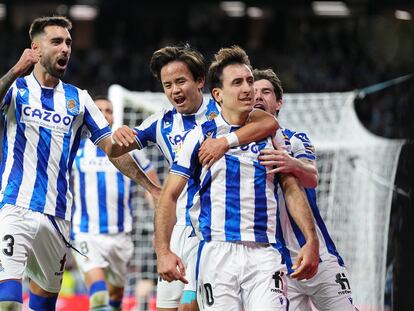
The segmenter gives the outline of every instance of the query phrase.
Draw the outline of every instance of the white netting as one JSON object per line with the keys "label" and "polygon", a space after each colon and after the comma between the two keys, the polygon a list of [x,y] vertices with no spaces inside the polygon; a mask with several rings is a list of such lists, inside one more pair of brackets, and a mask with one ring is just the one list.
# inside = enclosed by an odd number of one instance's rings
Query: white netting
{"label": "white netting", "polygon": [[[329,231],[349,270],[353,288],[353,295],[356,305],[362,310],[383,310],[383,297],[385,278],[386,251],[391,200],[399,154],[403,141],[380,138],[368,132],[360,123],[356,115],[353,104],[355,96],[354,92],[342,93],[294,94],[284,94],[284,105],[278,120],[287,128],[308,133],[316,148],[318,158],[317,162],[320,176],[318,191],[318,204]],[[170,106],[163,93],[132,92],[115,85],[110,88],[109,96],[114,104],[116,124],[138,125],[149,115],[165,106]],[[144,278],[156,278],[154,271],[155,262],[151,243],[153,212],[144,205],[138,203],[135,220],[136,226],[134,241],[136,246],[130,282],[131,287],[138,280]],[[165,163],[157,148],[151,148],[147,153],[163,179],[167,172]]]}

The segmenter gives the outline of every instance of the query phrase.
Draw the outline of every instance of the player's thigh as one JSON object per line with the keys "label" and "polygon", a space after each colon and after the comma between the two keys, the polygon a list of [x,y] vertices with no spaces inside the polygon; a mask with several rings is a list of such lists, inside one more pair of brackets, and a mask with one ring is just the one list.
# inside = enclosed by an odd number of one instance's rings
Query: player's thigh
{"label": "player's thigh", "polygon": [[128,264],[133,254],[133,244],[132,239],[130,234],[124,233],[117,233],[119,234],[110,235],[110,241],[112,244],[108,255],[106,258],[108,262],[108,266],[106,270],[107,279],[110,284],[117,288],[123,288],[127,279],[128,274],[127,273]]}
{"label": "player's thigh", "polygon": [[306,288],[303,287],[301,283],[303,281],[299,281],[289,278],[287,278],[288,288],[287,297],[288,295],[289,303],[289,310],[292,311],[312,311],[311,301],[306,291]]}
{"label": "player's thigh", "polygon": [[69,221],[56,217],[54,218],[57,229],[52,223],[52,222],[47,215],[38,213],[40,218],[38,231],[33,243],[33,247],[31,251],[32,255],[28,257],[27,273],[28,277],[32,279],[37,285],[47,292],[58,293],[60,289],[67,257],[67,253],[68,249],[61,235],[67,240],[69,239],[69,235],[70,225]]}
{"label": "player's thigh", "polygon": [[243,246],[244,256],[246,258],[241,279],[242,296],[246,310],[270,310],[287,310],[288,302],[286,297],[287,287],[287,278],[285,265],[281,264],[281,254],[271,246],[249,247]]}
{"label": "player's thigh", "polygon": [[351,287],[351,283],[347,268],[340,266],[337,262],[327,262],[320,263],[318,274],[311,281],[310,279],[314,293],[311,297],[312,302],[319,311],[339,310],[348,311],[354,311]]}
{"label": "player's thigh", "polygon": [[97,269],[106,269],[108,266],[108,262],[105,258],[109,248],[108,243],[103,236],[86,233],[77,233],[74,238],[74,247],[82,253],[82,255],[75,251],[72,252],[78,266],[82,273],[86,273],[89,271]]}
{"label": "player's thigh", "polygon": [[10,279],[22,279],[27,265],[27,258],[29,257],[33,242],[37,231],[38,223],[38,219],[30,217],[33,212],[23,208],[7,204],[0,209],[0,244],[1,248],[0,255],[0,281]]}
{"label": "player's thigh", "polygon": [[215,310],[238,311],[243,310],[240,289],[240,285],[238,279],[241,268],[241,264],[237,255],[237,244],[228,242],[220,242],[213,241],[200,244],[200,256],[198,264],[198,286],[197,299],[200,310]]}

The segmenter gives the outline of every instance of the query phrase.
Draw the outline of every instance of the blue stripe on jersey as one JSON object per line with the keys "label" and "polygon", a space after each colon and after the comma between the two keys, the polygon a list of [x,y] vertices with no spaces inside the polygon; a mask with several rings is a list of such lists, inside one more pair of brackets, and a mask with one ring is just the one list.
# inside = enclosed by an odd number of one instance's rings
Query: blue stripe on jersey
{"label": "blue stripe on jersey", "polygon": [[[144,129],[145,130],[139,130],[138,127],[134,128],[137,134],[136,135],[136,140],[140,148],[141,149],[142,149],[148,146],[148,142],[151,142],[156,143],[156,135],[157,123],[163,121],[159,120],[155,120],[149,127]],[[172,123],[171,126],[172,128]]]}
{"label": "blue stripe on jersey", "polygon": [[266,187],[262,186],[266,184],[266,171],[263,166],[257,163],[254,163],[255,170],[254,177],[255,204],[254,219],[254,227],[255,241],[265,243],[269,243],[268,238],[266,234],[267,230],[267,225],[268,219],[267,208]]}
{"label": "blue stripe on jersey", "polygon": [[[59,171],[57,183],[57,187],[58,195],[56,201],[56,216],[63,218],[65,218],[65,215],[67,207],[67,201],[68,181],[66,177],[69,168],[69,160],[71,156],[71,152],[74,152],[73,145],[70,149],[70,144],[72,132],[72,123],[71,127],[68,132],[64,134],[61,157],[59,163]],[[65,94],[65,104],[69,102],[67,101],[74,100],[77,104],[79,101],[78,91],[77,88],[71,85],[67,84],[62,84]],[[72,114],[72,112],[66,106],[68,114]]]}
{"label": "blue stripe on jersey", "polygon": [[225,202],[226,206],[225,215],[225,230],[226,240],[241,241],[240,224],[240,193],[241,189],[240,184],[240,163],[238,158],[230,155],[225,154],[226,166],[226,195]]}
{"label": "blue stripe on jersey", "polygon": [[294,157],[298,159],[301,158],[306,158],[310,160],[316,160],[316,157],[314,155],[308,154],[299,154],[301,155],[297,155]]}
{"label": "blue stripe on jersey", "polygon": [[[77,206],[76,208],[81,208],[81,212],[80,229],[81,232],[88,232],[89,230],[89,217],[87,207],[86,196],[85,189],[86,191],[85,174],[79,169],[78,168],[79,178],[79,184],[80,182],[79,189],[80,193],[81,207]],[[76,160],[76,164],[80,169],[80,161],[83,156],[82,154],[82,157],[77,158]]]}
{"label": "blue stripe on jersey", "polygon": [[189,116],[183,115],[182,118],[185,132],[191,130],[196,126],[195,115],[187,115]]}
{"label": "blue stripe on jersey", "polygon": [[[108,233],[108,213],[106,201],[107,195],[106,193],[107,191],[106,187],[105,174],[104,172],[97,172],[97,186],[99,190],[98,201],[99,213],[99,217],[100,233]],[[96,155],[97,157],[101,157],[105,156],[105,153],[99,148],[96,149],[97,154]]]}
{"label": "blue stripe on jersey", "polygon": [[97,177],[98,189],[100,189],[100,192],[98,197],[99,217],[100,229],[100,233],[108,233],[108,213],[106,203],[106,192],[105,177],[105,173],[101,172],[97,172]]}
{"label": "blue stripe on jersey", "polygon": [[85,105],[85,110],[84,114],[85,122],[86,123],[91,134],[90,140],[96,145],[103,139],[111,134],[111,130],[110,130],[109,126],[107,126],[101,129],[100,130],[98,126],[91,115],[86,106]]}
{"label": "blue stripe on jersey", "polygon": [[201,209],[200,213],[199,218],[200,231],[202,235],[204,240],[209,241],[211,240],[211,207],[212,209],[211,202],[211,171],[209,170],[204,178],[203,183],[199,192],[200,198]]}
{"label": "blue stripe on jersey", "polygon": [[[26,144],[26,139],[24,133],[26,127],[24,123],[20,122],[21,118],[22,110],[22,105],[27,105],[29,97],[29,92],[26,80],[23,78],[18,78],[16,81],[16,85],[19,91],[21,89],[26,90],[23,92],[17,92],[16,101],[16,108],[15,115],[17,123],[17,127],[16,131],[15,142],[13,149],[13,162],[11,170],[14,173],[9,176],[6,187],[4,195],[3,201],[10,204],[15,204],[19,190],[22,180],[23,174],[23,155],[25,150]],[[3,161],[7,160],[3,157]]]}
{"label": "blue stripe on jersey", "polygon": [[118,228],[118,232],[123,232],[124,230],[124,212],[125,208],[124,204],[125,188],[124,178],[122,174],[120,173],[116,173],[117,177],[118,197],[118,204],[117,208],[118,214],[117,224]]}
{"label": "blue stripe on jersey", "polygon": [[202,251],[205,245],[205,241],[203,240],[202,239],[199,243],[199,244],[197,252],[196,269],[195,274],[196,272],[196,280],[197,284],[196,288],[198,288],[198,280],[200,264],[200,260]]}
{"label": "blue stripe on jersey", "polygon": [[[286,245],[283,234],[281,221],[280,214],[280,208],[277,208],[276,219],[276,244],[275,246],[282,256],[282,263],[286,264],[288,270],[288,274],[292,273],[294,271],[292,268],[293,263],[292,262],[292,257],[291,259],[290,253]],[[278,200],[277,190],[278,184],[278,180],[276,177],[274,181],[275,188],[274,195],[276,200]]]}
{"label": "blue stripe on jersey", "polygon": [[[39,141],[37,147],[37,161],[36,176],[34,186],[34,190],[31,199],[30,206],[35,207],[36,211],[37,210],[43,213],[46,201],[46,196],[48,180],[47,168],[50,154],[50,150],[52,133],[50,129],[39,127]],[[41,98],[42,108],[50,111],[54,111],[54,90],[52,89],[41,88]]]}
{"label": "blue stripe on jersey", "polygon": [[[162,136],[166,145],[168,149],[169,155],[165,154],[163,148],[159,148],[164,155],[165,159],[169,162],[169,158],[170,159],[174,162],[175,156],[175,154],[172,149],[172,143],[169,139],[169,135],[171,132],[173,128],[173,124],[174,114],[176,114],[175,108],[174,110],[170,111],[167,112],[159,122],[161,122],[160,124]],[[169,163],[170,167],[172,163]],[[156,132],[155,135],[156,137]]]}
{"label": "blue stripe on jersey", "polygon": [[325,224],[320,214],[316,204],[316,192],[314,188],[310,189],[305,189],[306,194],[308,198],[309,204],[312,210],[313,215],[315,219],[317,225],[321,231],[327,247],[328,252],[336,257],[337,257],[338,263],[339,265],[344,266],[344,262],[337,250],[334,243],[329,234]]}

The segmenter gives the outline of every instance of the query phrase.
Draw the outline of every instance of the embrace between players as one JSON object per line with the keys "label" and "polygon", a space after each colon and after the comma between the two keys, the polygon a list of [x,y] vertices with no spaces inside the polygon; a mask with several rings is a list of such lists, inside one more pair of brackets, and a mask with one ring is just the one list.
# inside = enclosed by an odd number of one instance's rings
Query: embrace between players
{"label": "embrace between players", "polygon": [[[1,170],[0,213],[0,310],[22,310],[22,279],[25,272],[30,279],[29,309],[34,310],[54,310],[68,250],[72,206],[69,178],[73,164],[88,161],[81,158],[91,155],[108,159],[105,173],[119,174],[108,168],[112,164],[125,175],[139,183],[159,200],[155,213],[155,248],[160,279],[157,285],[157,310],[311,310],[311,302],[319,310],[354,310],[346,268],[330,237],[317,208],[315,191],[318,175],[315,163],[315,150],[305,133],[280,128],[275,118],[282,105],[283,92],[280,81],[272,70],[252,70],[248,57],[240,47],[223,48],[217,52],[208,70],[203,56],[188,45],[166,47],[154,52],[149,66],[153,74],[161,82],[165,94],[174,108],[154,114],[133,130],[124,126],[113,132],[105,107],[112,109],[110,101],[95,105],[88,93],[62,81],[71,53],[70,21],[63,17],[47,17],[34,20],[30,30],[31,49],[26,49],[17,63],[0,81],[1,106],[5,122]],[[132,219],[124,217],[110,230],[109,209],[126,211],[116,203],[105,208],[106,234],[100,243],[102,231],[89,229],[101,226],[102,217],[96,217],[96,225],[85,212],[74,225],[76,249],[85,245],[104,262],[98,262],[91,256],[82,264],[90,294],[90,310],[120,310],[127,262],[116,258],[130,258],[131,249],[119,249],[108,259],[104,254],[116,246],[104,247],[111,235],[114,240],[125,239],[125,245],[132,245],[127,237]],[[170,165],[170,173],[161,193],[156,178],[147,178],[131,152],[152,144],[157,145]],[[98,197],[88,196],[85,189],[89,187],[85,172],[79,171],[77,192],[85,192],[77,201],[76,209],[86,210],[86,197],[89,205],[103,205]],[[106,179],[98,172],[97,191],[105,187],[105,195],[124,193],[125,187],[117,190],[105,185]],[[208,102],[201,95],[207,77],[212,97]],[[80,140],[86,127],[91,142]],[[122,176],[116,175],[117,180],[123,185]],[[33,72],[23,77],[33,67]]]}

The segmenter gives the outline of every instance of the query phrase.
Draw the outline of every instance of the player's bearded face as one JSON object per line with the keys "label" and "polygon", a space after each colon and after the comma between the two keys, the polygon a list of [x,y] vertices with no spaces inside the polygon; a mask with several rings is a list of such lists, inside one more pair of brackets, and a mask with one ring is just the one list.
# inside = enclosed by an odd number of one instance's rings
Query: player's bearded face
{"label": "player's bearded face", "polygon": [[71,40],[70,35],[67,29],[61,27],[55,26],[49,26],[45,28],[45,34],[42,41],[41,46],[41,54],[40,63],[50,75],[56,78],[62,78],[65,74],[70,57],[71,53]]}

